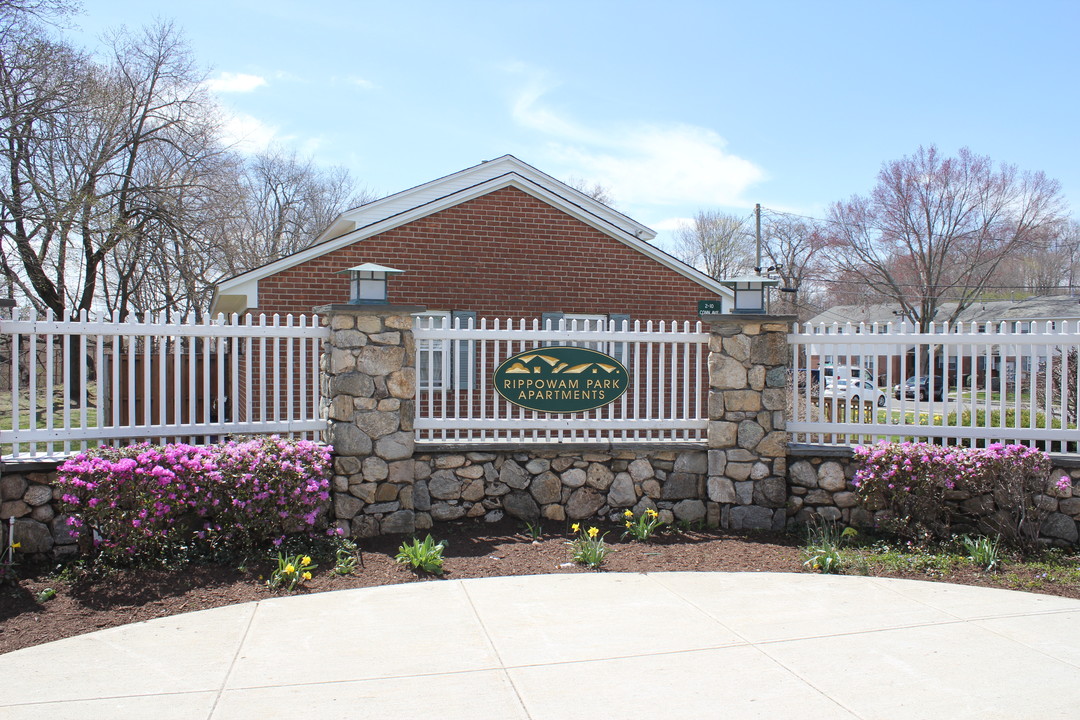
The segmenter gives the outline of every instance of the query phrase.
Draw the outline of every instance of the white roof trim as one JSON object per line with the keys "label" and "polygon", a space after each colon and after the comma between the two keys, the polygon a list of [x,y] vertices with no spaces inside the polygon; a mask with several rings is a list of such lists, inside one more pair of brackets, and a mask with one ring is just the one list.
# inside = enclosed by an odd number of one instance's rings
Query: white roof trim
{"label": "white roof trim", "polygon": [[512,172],[543,186],[559,189],[557,194],[589,210],[592,214],[633,235],[651,239],[656,233],[647,227],[510,155],[497,158],[344,212],[316,239],[316,245],[354,230],[388,218],[402,211],[454,193],[463,189]]}
{"label": "white roof trim", "polygon": [[[435,213],[506,187],[513,187],[544,201],[636,250],[715,293],[729,298],[733,297],[732,291],[714,279],[689,266],[649,243],[656,232],[510,156],[503,157],[345,212],[328,229],[313,246],[261,267],[219,282],[215,290],[211,311],[215,312],[221,296],[246,295],[249,299],[248,308],[257,307],[259,280],[328,253]],[[335,230],[342,234],[327,238]]]}

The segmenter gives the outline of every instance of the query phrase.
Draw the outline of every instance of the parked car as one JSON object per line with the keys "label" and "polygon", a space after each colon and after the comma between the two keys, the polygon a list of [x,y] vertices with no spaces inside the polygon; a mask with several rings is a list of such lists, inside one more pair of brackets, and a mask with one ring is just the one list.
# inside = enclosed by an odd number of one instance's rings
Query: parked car
{"label": "parked car", "polygon": [[861,367],[844,365],[838,366],[827,365],[819,369],[823,375],[826,383],[832,382],[834,380],[848,380],[852,379],[871,380],[871,374],[869,370]]}
{"label": "parked car", "polygon": [[880,407],[886,405],[886,394],[868,380],[846,379],[837,379],[827,383],[822,393],[823,397],[827,399],[835,398],[845,400],[850,404],[857,404],[861,402],[871,402]]}
{"label": "parked car", "polygon": [[[930,393],[930,376],[917,377],[908,378],[902,387],[899,383],[893,388],[894,396],[897,400],[903,397],[914,399],[917,396],[920,400],[925,401],[929,399]],[[940,401],[944,399],[944,380],[941,378],[935,378],[934,395],[934,399]]]}

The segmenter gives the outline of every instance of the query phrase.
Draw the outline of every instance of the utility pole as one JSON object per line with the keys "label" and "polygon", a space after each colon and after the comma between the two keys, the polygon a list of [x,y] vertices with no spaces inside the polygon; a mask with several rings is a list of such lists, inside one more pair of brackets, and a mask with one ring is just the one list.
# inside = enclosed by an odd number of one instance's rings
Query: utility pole
{"label": "utility pole", "polygon": [[761,206],[758,202],[755,206],[756,242],[756,261],[755,270],[758,275],[762,275],[762,256],[761,233]]}

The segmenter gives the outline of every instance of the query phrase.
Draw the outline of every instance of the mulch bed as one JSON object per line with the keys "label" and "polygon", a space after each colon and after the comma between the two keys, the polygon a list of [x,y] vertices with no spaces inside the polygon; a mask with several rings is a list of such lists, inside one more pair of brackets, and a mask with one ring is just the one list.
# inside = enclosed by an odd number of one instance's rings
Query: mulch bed
{"label": "mulch bed", "polygon": [[[72,582],[59,579],[52,568],[21,569],[22,579],[16,586],[0,588],[0,653],[119,625],[177,614],[280,596],[282,592],[269,590],[261,579],[269,572],[268,566],[240,570],[228,566],[190,565],[174,570],[129,570],[91,577],[84,574]],[[667,532],[648,543],[617,542],[620,532],[613,529],[608,536],[614,550],[603,563],[604,572],[718,571],[802,572],[801,536],[775,533],[733,533],[718,531]],[[567,535],[549,534],[534,542],[513,523],[461,524],[439,528],[435,538],[450,540],[445,555],[445,578],[454,579],[553,573],[592,572],[571,563]],[[310,581],[297,591],[301,594],[439,579],[417,573],[393,562],[401,537],[367,539],[360,543],[362,564],[353,575],[342,577],[330,572],[333,562],[322,562]],[[919,573],[890,573],[886,576],[1004,587],[1016,584],[1016,572],[1008,582],[1002,574],[990,575],[965,566],[942,578]],[[1080,598],[1078,587],[1050,584],[1035,591]],[[51,600],[41,601],[37,598],[47,587],[57,591]]]}

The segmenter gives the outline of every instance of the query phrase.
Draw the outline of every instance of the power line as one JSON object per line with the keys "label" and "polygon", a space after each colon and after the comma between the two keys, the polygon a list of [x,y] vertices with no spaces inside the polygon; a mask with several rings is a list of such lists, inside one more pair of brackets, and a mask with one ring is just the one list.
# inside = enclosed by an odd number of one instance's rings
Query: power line
{"label": "power line", "polygon": [[[770,215],[796,218],[822,224],[830,225],[854,227],[865,232],[869,227],[860,223],[842,221],[831,218],[821,218],[805,215],[771,209],[763,206],[762,211]],[[1046,249],[1050,245],[1047,243],[1043,243],[1033,240],[1030,244]],[[995,237],[986,237],[983,239],[999,242],[1008,242],[1008,239]],[[875,229],[871,227],[868,229]]]}

